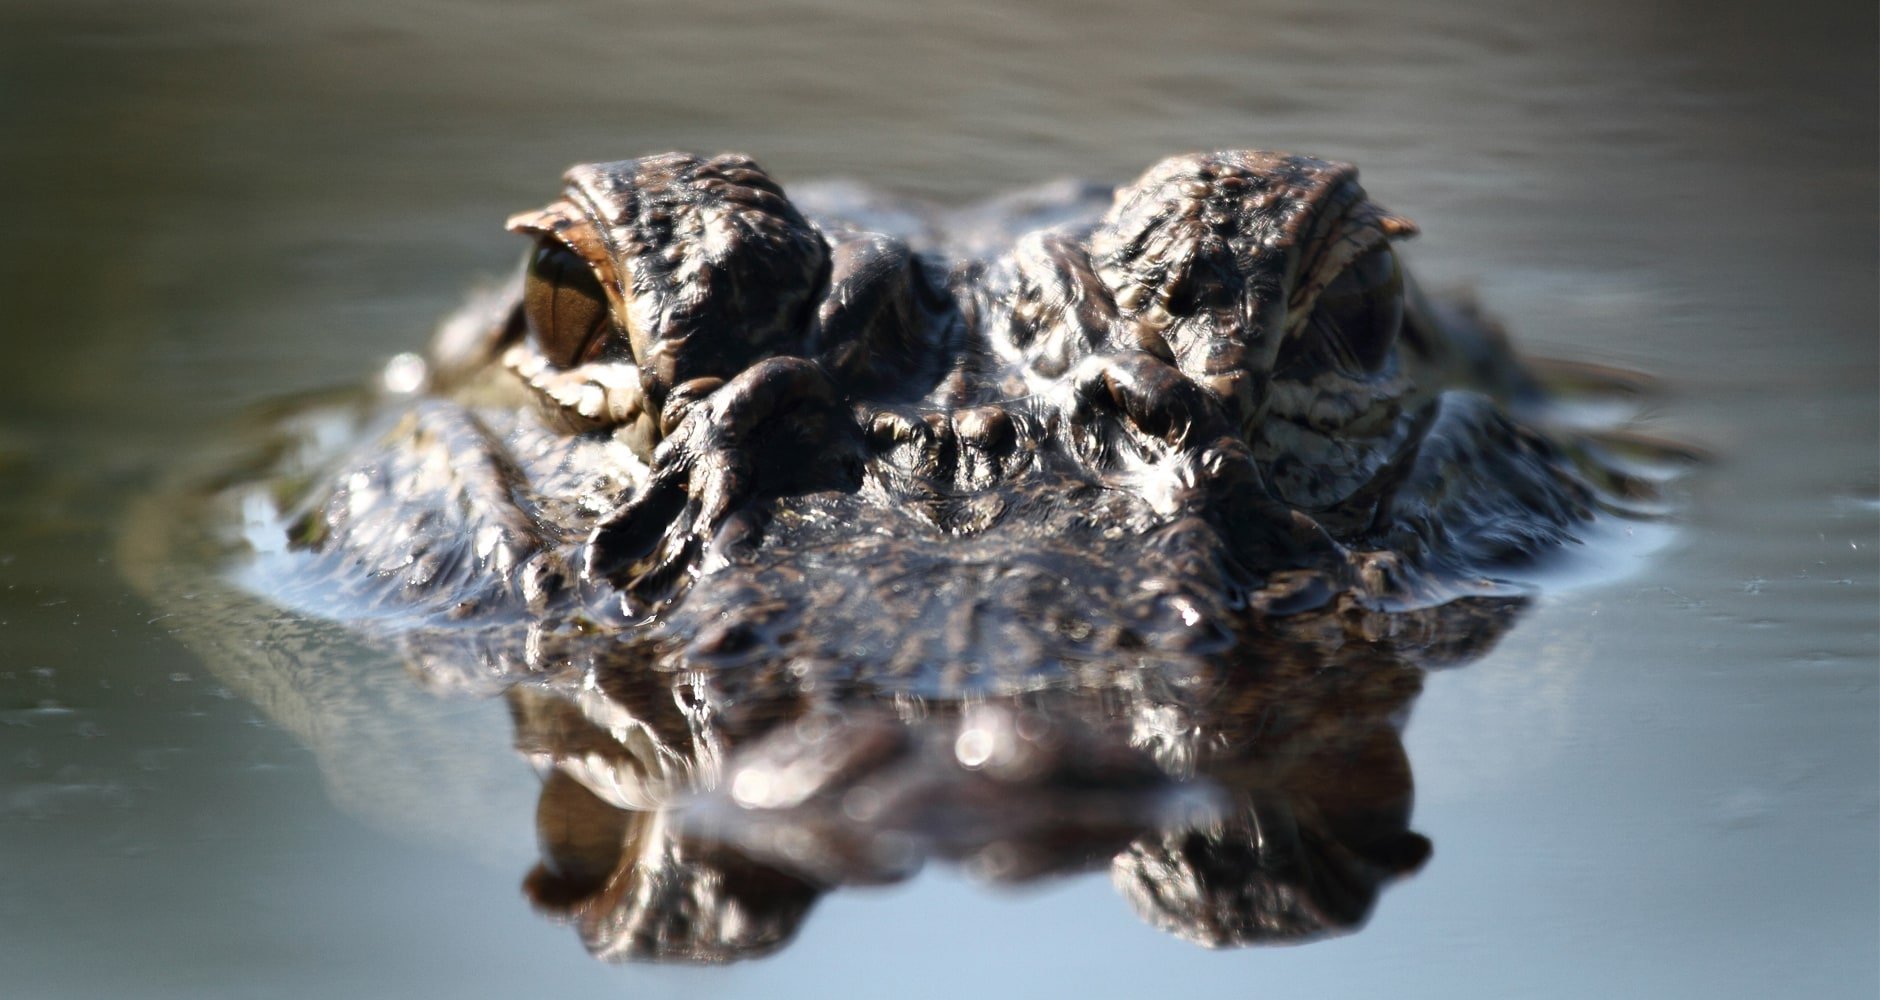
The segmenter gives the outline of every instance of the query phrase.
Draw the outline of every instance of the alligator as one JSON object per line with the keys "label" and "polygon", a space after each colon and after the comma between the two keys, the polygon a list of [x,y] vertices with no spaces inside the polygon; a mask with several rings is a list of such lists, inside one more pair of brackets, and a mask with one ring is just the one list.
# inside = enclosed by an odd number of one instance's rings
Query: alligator
{"label": "alligator", "polygon": [[[1478,656],[1506,630],[1528,594],[1518,573],[1587,538],[1601,518],[1649,509],[1663,481],[1619,452],[1675,457],[1675,449],[1554,420],[1551,370],[1517,359],[1500,328],[1470,305],[1424,294],[1394,249],[1416,226],[1368,198],[1350,165],[1279,152],[1231,151],[1171,157],[1122,187],[1065,182],[949,210],[845,185],[809,186],[793,199],[749,157],[672,154],[571,168],[560,198],[507,224],[532,242],[520,275],[447,318],[424,353],[395,357],[370,398],[302,411],[270,454],[219,484],[249,511],[244,588],[392,643],[431,686],[505,692],[522,752],[541,766],[543,855],[529,894],[606,956],[721,960],[773,950],[827,888],[903,878],[929,856],[1014,880],[1110,861],[1120,886],[1149,921],[1209,945],[1309,937],[1362,923],[1379,884],[1420,865],[1430,845],[1408,829],[1410,776],[1396,734],[1425,668]],[[276,620],[276,647],[305,652],[302,634]],[[1580,383],[1620,388],[1623,378],[1583,368]]]}
{"label": "alligator", "polygon": [[348,457],[292,525],[293,545],[314,557],[301,576],[344,583],[352,614],[433,626],[523,621],[554,631],[656,631],[670,658],[704,666],[783,658],[940,683],[969,672],[1002,677],[1118,655],[1201,654],[1268,618],[1335,603],[1381,608],[1427,605],[1492,586],[1493,571],[1571,543],[1600,502],[1573,444],[1519,418],[1542,394],[1492,325],[1420,295],[1391,246],[1415,227],[1366,198],[1352,166],[1298,156],[1227,151],[1162,161],[1089,218],[1085,189],[908,224],[864,203],[843,214],[807,215],[749,158],[670,155],[573,168],[561,199],[508,222],[535,243],[519,285],[448,321],[427,359],[402,358],[394,379],[413,397],[392,430]]}

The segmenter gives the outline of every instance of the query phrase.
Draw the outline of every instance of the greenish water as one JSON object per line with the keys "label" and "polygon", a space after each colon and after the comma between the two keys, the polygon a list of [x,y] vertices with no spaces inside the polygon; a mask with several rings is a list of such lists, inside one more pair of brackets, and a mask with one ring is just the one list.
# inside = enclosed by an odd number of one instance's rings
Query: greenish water
{"label": "greenish water", "polygon": [[[13,1],[0,15],[0,744],[0,993],[10,996],[1127,995],[1265,991],[1422,996],[1873,996],[1880,982],[1880,694],[1876,689],[1877,379],[1875,15],[1870,6],[1658,3],[1037,5],[327,3]],[[436,699],[428,710],[461,740],[408,746],[379,769],[393,797],[334,762],[359,746],[345,726],[291,733],[216,679],[114,566],[125,511],[168,470],[227,441],[255,404],[298,390],[359,382],[385,356],[412,347],[473,280],[510,268],[520,250],[500,220],[552,193],[564,165],[674,148],[746,150],[788,182],[840,175],[955,200],[1066,173],[1121,179],[1174,150],[1235,145],[1294,149],[1361,163],[1371,194],[1424,226],[1408,257],[1428,285],[1473,287],[1531,351],[1633,366],[1665,377],[1672,391],[1648,426],[1713,448],[1721,459],[1692,482],[1688,522],[1672,544],[1626,578],[1552,594],[1483,661],[1430,677],[1404,736],[1417,778],[1416,828],[1436,845],[1422,873],[1389,891],[1361,934],[1297,948],[1206,952],[1140,924],[1102,877],[992,893],[941,866],[898,888],[832,894],[779,956],[722,970],[605,966],[529,908],[517,885],[533,859],[534,790],[500,704]],[[364,657],[357,672],[398,690],[398,667]]]}

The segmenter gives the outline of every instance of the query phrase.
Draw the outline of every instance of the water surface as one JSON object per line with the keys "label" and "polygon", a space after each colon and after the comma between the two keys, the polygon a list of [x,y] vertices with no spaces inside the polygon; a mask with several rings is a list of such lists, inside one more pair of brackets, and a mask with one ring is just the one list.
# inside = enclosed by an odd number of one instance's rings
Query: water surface
{"label": "water surface", "polygon": [[[1876,694],[1876,474],[1875,15],[1870,5],[1345,3],[862,4],[246,4],[215,0],[17,0],[0,12],[0,359],[0,962],[7,996],[780,995],[1173,995],[1227,990],[1423,996],[1873,996],[1880,984],[1880,694]],[[1405,735],[1418,786],[1415,827],[1436,845],[1422,873],[1388,892],[1364,932],[1304,947],[1207,952],[1138,923],[1102,877],[997,894],[940,867],[903,886],[828,897],[793,945],[770,960],[722,969],[603,966],[523,901],[535,788],[498,703],[446,699],[429,708],[460,740],[411,744],[376,770],[394,796],[333,763],[360,745],[345,728],[294,733],[217,680],[113,565],[127,505],[187,457],[215,450],[261,401],[361,379],[386,355],[412,347],[476,277],[504,272],[521,252],[500,219],[553,193],[564,165],[678,148],[749,151],[787,183],[837,175],[952,201],[1069,173],[1119,181],[1173,150],[1241,146],[1293,149],[1361,163],[1371,195],[1424,226],[1408,257],[1427,285],[1472,287],[1530,351],[1632,366],[1661,375],[1671,389],[1646,426],[1714,449],[1721,459],[1694,480],[1682,532],[1629,577],[1552,593],[1484,660],[1429,678]],[[405,678],[362,650],[358,671],[394,690]]]}

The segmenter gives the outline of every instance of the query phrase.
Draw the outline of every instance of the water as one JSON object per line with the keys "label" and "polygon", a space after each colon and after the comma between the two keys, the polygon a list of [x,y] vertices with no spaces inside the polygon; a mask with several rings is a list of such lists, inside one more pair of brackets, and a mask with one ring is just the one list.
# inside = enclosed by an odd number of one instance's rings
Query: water
{"label": "water", "polygon": [[[1439,996],[1872,996],[1880,985],[1880,695],[1876,695],[1876,475],[1875,16],[1870,6],[1645,3],[1130,5],[601,4],[12,1],[0,13],[0,337],[0,993],[22,997],[635,994],[668,995],[1176,995],[1223,988]],[[605,966],[523,902],[535,781],[516,756],[500,704],[432,699],[425,711],[458,742],[401,745],[393,762],[344,725],[295,733],[219,682],[113,566],[126,506],[183,457],[215,448],[260,400],[360,379],[382,358],[413,345],[474,277],[505,271],[520,250],[497,229],[506,212],[542,202],[565,164],[674,148],[748,150],[787,182],[837,175],[952,200],[1067,173],[1123,179],[1169,151],[1212,146],[1285,147],[1360,162],[1372,195],[1423,224],[1409,259],[1429,286],[1471,286],[1532,351],[1639,367],[1669,381],[1650,429],[1711,447],[1721,458],[1693,482],[1687,525],[1632,576],[1551,595],[1484,660],[1430,677],[1405,736],[1418,787],[1414,826],[1436,845],[1422,873],[1387,892],[1364,932],[1299,948],[1206,952],[1138,923],[1102,877],[998,894],[939,867],[898,888],[832,894],[778,957],[723,969]],[[396,698],[406,677],[362,654],[355,676]]]}

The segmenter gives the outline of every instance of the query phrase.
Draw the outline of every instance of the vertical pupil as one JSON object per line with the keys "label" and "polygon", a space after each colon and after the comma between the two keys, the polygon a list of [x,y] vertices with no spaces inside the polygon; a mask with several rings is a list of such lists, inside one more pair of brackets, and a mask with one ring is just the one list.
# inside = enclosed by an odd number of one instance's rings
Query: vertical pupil
{"label": "vertical pupil", "polygon": [[543,239],[530,258],[524,289],[523,310],[530,337],[544,357],[557,366],[570,367],[584,362],[601,341],[608,319],[606,299],[592,269],[570,249],[554,240]]}

